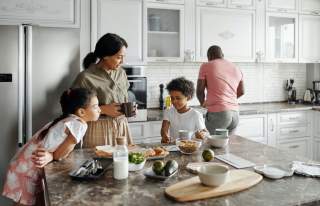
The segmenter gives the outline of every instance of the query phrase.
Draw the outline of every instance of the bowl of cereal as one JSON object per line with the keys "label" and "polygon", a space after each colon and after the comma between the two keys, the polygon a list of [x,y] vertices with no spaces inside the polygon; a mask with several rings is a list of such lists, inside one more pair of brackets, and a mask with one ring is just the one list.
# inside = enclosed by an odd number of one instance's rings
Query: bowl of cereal
{"label": "bowl of cereal", "polygon": [[192,154],[199,150],[199,149],[201,146],[202,142],[198,140],[191,140],[177,139],[176,142],[176,144],[179,149],[181,153],[186,154]]}

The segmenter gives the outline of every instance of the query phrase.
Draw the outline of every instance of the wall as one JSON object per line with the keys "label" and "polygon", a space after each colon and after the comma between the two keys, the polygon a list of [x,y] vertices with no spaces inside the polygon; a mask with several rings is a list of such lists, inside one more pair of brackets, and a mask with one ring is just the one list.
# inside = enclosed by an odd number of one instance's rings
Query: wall
{"label": "wall", "polygon": [[[242,70],[244,75],[245,95],[239,99],[239,103],[269,102],[280,101],[286,101],[286,91],[284,90],[285,82],[288,78],[293,78],[295,81],[294,85],[297,90],[297,98],[303,98],[303,95],[306,88],[306,64],[265,64],[261,63],[257,64],[253,63],[240,63],[236,65]],[[169,65],[165,65],[153,64],[146,66],[145,70],[148,81],[148,108],[155,108],[159,107],[159,96],[160,92],[159,88],[159,84],[163,83],[167,83],[172,79],[177,77],[184,76],[192,81],[196,84],[200,63],[185,63],[183,64],[173,63]],[[190,101],[190,105],[199,105],[199,103],[195,97]]]}

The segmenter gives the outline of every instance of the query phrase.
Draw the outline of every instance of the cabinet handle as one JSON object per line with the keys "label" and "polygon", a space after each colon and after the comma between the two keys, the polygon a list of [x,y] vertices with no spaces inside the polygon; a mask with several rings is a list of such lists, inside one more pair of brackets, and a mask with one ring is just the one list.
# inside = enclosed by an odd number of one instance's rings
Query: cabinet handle
{"label": "cabinet handle", "polygon": [[290,130],[289,133],[295,133],[299,132],[299,130]]}
{"label": "cabinet handle", "polygon": [[291,120],[295,120],[299,118],[297,117],[290,117],[287,119]]}
{"label": "cabinet handle", "polygon": [[156,59],[153,61],[162,62],[168,62],[170,60],[164,59]]}
{"label": "cabinet handle", "polygon": [[234,7],[239,8],[241,8],[239,9],[246,7],[241,5],[237,5]]}
{"label": "cabinet handle", "polygon": [[158,2],[164,2],[166,0],[155,0]]}
{"label": "cabinet handle", "polygon": [[320,12],[318,11],[312,11],[311,14],[318,15],[319,15]]}
{"label": "cabinet handle", "polygon": [[279,8],[278,7],[277,11],[282,12],[287,12],[287,9]]}
{"label": "cabinet handle", "polygon": [[216,2],[207,2],[206,5],[209,6],[213,6],[219,4]]}
{"label": "cabinet handle", "polygon": [[271,130],[273,133],[274,129],[274,123],[271,119]]}
{"label": "cabinet handle", "polygon": [[294,149],[294,148],[298,148],[300,146],[298,145],[291,145],[293,146],[289,146],[289,148]]}

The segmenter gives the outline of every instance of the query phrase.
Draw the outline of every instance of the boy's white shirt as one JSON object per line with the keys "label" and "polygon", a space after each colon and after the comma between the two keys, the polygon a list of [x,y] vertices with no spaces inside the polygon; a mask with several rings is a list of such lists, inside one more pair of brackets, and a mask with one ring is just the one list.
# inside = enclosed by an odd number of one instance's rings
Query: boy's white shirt
{"label": "boy's white shirt", "polygon": [[81,141],[84,136],[87,129],[87,124],[80,121],[79,122],[79,118],[75,115],[71,115],[72,118],[68,118],[68,120],[66,121],[62,120],[57,123],[52,127],[49,129],[48,133],[44,139],[43,145],[45,149],[49,151],[49,152],[53,152],[57,149],[60,144],[62,144],[68,135],[65,133],[66,129],[67,128],[76,139],[78,144]]}
{"label": "boy's white shirt", "polygon": [[179,136],[179,130],[186,130],[194,132],[205,129],[206,128],[203,116],[201,113],[191,108],[187,112],[183,113],[178,113],[178,112],[173,106],[169,109],[164,111],[163,121],[164,120],[166,120],[170,122],[169,134],[172,139],[171,140],[171,141],[177,139]]}

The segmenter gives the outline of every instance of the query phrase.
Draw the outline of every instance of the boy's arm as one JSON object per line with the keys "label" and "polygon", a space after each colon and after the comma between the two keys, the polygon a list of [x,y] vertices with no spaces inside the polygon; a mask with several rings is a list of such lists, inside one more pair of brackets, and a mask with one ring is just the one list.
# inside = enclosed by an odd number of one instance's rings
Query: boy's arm
{"label": "boy's arm", "polygon": [[166,120],[163,120],[162,123],[161,131],[161,135],[162,139],[161,138],[161,143],[170,143],[170,137],[168,133],[169,133],[170,122]]}

